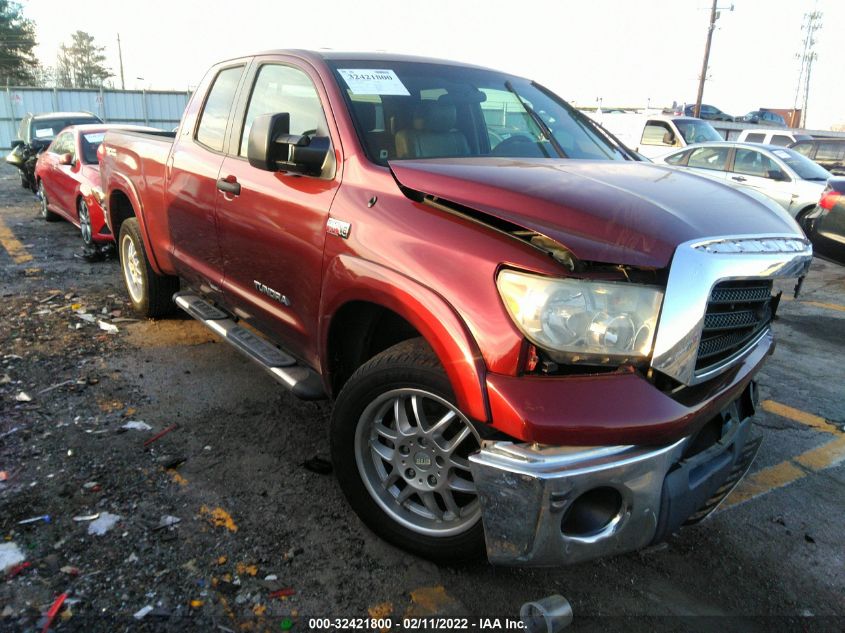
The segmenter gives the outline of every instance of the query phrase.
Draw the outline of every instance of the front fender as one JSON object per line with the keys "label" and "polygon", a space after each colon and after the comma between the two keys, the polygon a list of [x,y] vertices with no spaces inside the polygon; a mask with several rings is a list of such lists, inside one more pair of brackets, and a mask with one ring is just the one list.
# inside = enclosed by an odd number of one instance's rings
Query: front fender
{"label": "front fender", "polygon": [[410,323],[429,343],[443,366],[452,386],[458,407],[472,419],[482,422],[490,421],[485,384],[486,370],[480,351],[461,318],[443,297],[406,276],[378,264],[349,255],[339,255],[330,262],[325,271],[320,313],[319,352],[321,358],[327,358],[328,340],[332,318],[344,304],[354,301],[363,301],[379,305],[396,313]]}

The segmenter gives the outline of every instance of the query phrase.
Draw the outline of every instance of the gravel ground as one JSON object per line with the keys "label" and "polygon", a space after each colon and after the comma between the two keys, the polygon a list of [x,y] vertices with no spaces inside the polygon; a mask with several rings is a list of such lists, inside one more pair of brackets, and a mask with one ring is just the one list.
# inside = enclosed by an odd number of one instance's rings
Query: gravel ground
{"label": "gravel ground", "polygon": [[[483,562],[463,567],[439,567],[383,543],[363,527],[345,503],[333,477],[304,466],[313,457],[327,457],[328,404],[300,403],[258,369],[187,317],[154,322],[132,320],[114,258],[92,264],[80,258],[78,231],[65,222],[45,223],[37,218],[34,198],[19,187],[13,170],[0,167],[0,218],[34,259],[16,262],[0,248],[0,418],[0,559],[19,551],[27,566],[14,567],[0,586],[0,630],[41,630],[51,604],[66,594],[52,626],[56,631],[181,630],[224,631],[305,630],[308,618],[425,615],[516,617],[522,602],[560,592],[572,602],[576,617],[572,630],[832,630],[845,627],[845,554],[842,543],[845,471],[841,463],[733,508],[651,550],[556,570],[495,568]],[[764,396],[815,413],[840,426],[845,423],[844,370],[834,362],[845,348],[845,313],[791,301],[781,307],[780,348],[762,375]],[[767,437],[755,471],[825,444],[832,436],[768,413],[759,414],[759,430]],[[816,262],[805,292],[818,303],[845,304],[845,271],[832,263]],[[90,531],[113,516],[117,520],[99,536]]]}

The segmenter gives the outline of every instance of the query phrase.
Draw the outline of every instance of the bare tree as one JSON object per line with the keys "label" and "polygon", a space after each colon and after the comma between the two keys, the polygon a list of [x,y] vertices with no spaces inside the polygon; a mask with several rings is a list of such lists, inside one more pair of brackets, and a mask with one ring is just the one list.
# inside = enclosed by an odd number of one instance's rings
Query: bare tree
{"label": "bare tree", "polygon": [[105,47],[96,46],[93,36],[83,31],[76,31],[72,36],[72,41],[70,45],[62,44],[58,53],[55,73],[57,86],[75,88],[97,88],[102,87],[107,79],[113,76],[112,70],[105,66],[106,59],[103,53]]}

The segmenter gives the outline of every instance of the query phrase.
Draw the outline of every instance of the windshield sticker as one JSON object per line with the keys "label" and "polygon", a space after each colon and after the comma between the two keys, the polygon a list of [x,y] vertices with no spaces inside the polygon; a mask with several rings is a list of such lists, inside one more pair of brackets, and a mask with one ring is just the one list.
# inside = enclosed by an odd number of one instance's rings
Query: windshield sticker
{"label": "windshield sticker", "polygon": [[37,138],[50,138],[54,136],[53,128],[44,128],[42,129],[36,129],[35,134]]}
{"label": "windshield sticker", "polygon": [[410,94],[393,70],[385,69],[337,69],[353,94],[362,95],[383,95],[406,96]]}
{"label": "windshield sticker", "polygon": [[104,139],[105,134],[106,133],[103,132],[99,133],[83,134],[85,141],[91,144],[102,143]]}
{"label": "windshield sticker", "polygon": [[787,152],[783,150],[774,150],[773,153],[777,156],[783,159],[787,159],[787,160],[792,158],[790,154]]}

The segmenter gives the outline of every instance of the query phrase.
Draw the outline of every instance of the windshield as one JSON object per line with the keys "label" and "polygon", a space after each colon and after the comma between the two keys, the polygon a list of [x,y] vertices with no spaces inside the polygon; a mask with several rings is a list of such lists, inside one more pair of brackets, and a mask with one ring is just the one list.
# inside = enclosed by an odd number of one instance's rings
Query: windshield
{"label": "windshield", "polygon": [[802,179],[816,181],[826,181],[831,177],[831,173],[813,161],[791,149],[783,148],[778,148],[772,152],[786,164]]}
{"label": "windshield", "polygon": [[556,96],[530,81],[487,70],[442,64],[397,61],[385,62],[335,60],[329,62],[352,113],[357,132],[370,159],[382,166],[395,159],[407,159],[481,156],[531,158],[567,158],[609,160],[626,160],[625,150],[603,135],[595,125]]}
{"label": "windshield", "polygon": [[101,122],[93,116],[92,117],[80,118],[54,119],[33,120],[32,125],[32,139],[46,141],[53,140],[58,133],[66,127],[73,125],[96,123]]}
{"label": "windshield", "polygon": [[683,136],[687,144],[707,142],[716,142],[724,140],[709,123],[701,120],[691,119],[687,120],[681,119],[676,119],[673,121]]}

